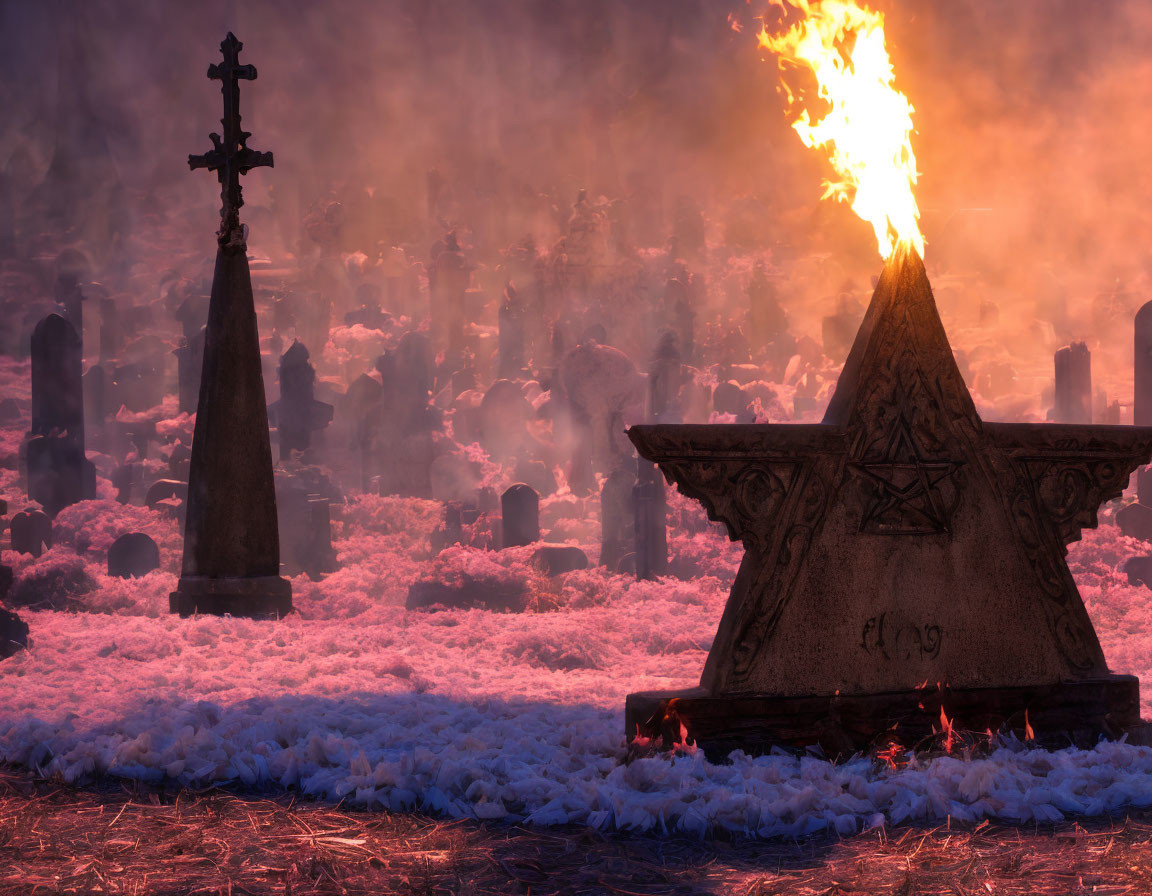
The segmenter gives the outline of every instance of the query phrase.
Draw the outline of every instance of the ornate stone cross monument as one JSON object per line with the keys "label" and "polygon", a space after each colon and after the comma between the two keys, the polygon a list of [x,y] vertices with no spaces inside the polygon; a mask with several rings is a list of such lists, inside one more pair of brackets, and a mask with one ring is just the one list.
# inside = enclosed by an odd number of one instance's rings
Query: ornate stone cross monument
{"label": "ornate stone cross monument", "polygon": [[239,221],[239,210],[243,203],[239,177],[254,167],[274,165],[272,154],[255,152],[246,146],[248,135],[240,126],[238,79],[256,79],[256,68],[237,62],[242,45],[230,32],[220,46],[225,62],[209,67],[208,78],[221,80],[224,101],[223,136],[212,134],[213,150],[201,156],[189,156],[189,167],[216,170],[221,184],[222,207],[216,260],[207,324],[196,421],[191,452],[182,575],[169,603],[172,611],[186,616],[197,612],[270,618],[292,612],[291,583],[279,576],[280,559],[274,482],[256,316],[246,249],[246,228]]}
{"label": "ornate stone cross monument", "polygon": [[1023,730],[1026,710],[1037,734],[1068,735],[1083,742],[1139,724],[1137,679],[1111,673],[1065,560],[1066,546],[1095,524],[1098,505],[1122,493],[1132,471],[1152,455],[1152,427],[985,423],[980,420],[954,359],[921,261],[913,250],[898,250],[885,268],[822,423],[815,425],[659,425],[631,427],[628,434],[638,450],[745,545],[744,556],[698,688],[675,694],[631,694],[625,710],[629,736],[679,733],[681,723],[709,753],[820,743],[831,752],[853,751],[893,735],[907,745],[940,724],[941,707],[957,727]]}

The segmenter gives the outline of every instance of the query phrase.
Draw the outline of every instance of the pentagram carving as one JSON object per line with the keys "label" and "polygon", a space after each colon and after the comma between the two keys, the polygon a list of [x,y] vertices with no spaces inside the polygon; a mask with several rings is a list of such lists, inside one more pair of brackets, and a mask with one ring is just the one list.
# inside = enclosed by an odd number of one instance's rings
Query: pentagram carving
{"label": "pentagram carving", "polygon": [[952,480],[962,463],[944,459],[926,459],[917,446],[913,431],[902,413],[893,427],[882,457],[871,461],[853,462],[849,466],[859,477],[865,503],[860,526],[862,532],[886,535],[950,534],[950,518],[959,500],[959,492]]}
{"label": "pentagram carving", "polygon": [[887,263],[821,424],[812,425],[659,425],[631,427],[628,434],[638,450],[744,544],[745,553],[700,680],[703,692],[714,695],[760,694],[787,697],[904,693],[926,681],[948,681],[953,688],[1028,688],[1094,680],[1109,674],[1102,650],[1065,561],[1066,545],[1095,523],[1098,504],[1120,494],[1133,470],[1152,456],[1152,427],[983,423],[955,363],[920,257],[901,251]]}

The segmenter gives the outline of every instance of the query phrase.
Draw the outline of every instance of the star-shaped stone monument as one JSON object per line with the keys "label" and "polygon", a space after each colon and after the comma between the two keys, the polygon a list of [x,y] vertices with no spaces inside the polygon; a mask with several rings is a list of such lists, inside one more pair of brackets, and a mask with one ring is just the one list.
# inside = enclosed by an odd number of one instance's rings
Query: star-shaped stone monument
{"label": "star-shaped stone monument", "polygon": [[819,743],[836,753],[859,749],[889,736],[911,742],[940,724],[940,712],[975,731],[1007,725],[1023,731],[1026,709],[1034,731],[1086,741],[1138,725],[1138,681],[1111,673],[1065,560],[1066,546],[1095,524],[1098,505],[1121,494],[1133,470],[1152,456],[1152,427],[990,423],[981,421],[953,357],[922,262],[913,250],[901,247],[886,265],[821,425],[634,425],[628,433],[637,450],[743,543],[746,551],[697,689],[671,694],[631,694],[626,707],[628,734],[676,736],[682,726],[711,753]]}

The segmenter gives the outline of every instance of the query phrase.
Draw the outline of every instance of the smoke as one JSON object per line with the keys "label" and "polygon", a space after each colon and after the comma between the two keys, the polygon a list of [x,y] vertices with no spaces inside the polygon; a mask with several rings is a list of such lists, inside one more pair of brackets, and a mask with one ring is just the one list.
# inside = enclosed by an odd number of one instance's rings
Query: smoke
{"label": "smoke", "polygon": [[[712,244],[728,242],[753,216],[754,243],[773,248],[777,265],[824,256],[819,275],[795,274],[786,294],[794,320],[811,329],[846,282],[863,297],[879,266],[866,227],[841,206],[819,201],[824,162],[787,128],[774,60],[760,58],[753,35],[756,15],[777,16],[775,8],[700,0],[434,0],[267,1],[142,4],[125,0],[0,5],[0,97],[8,114],[0,139],[0,162],[11,179],[19,227],[35,232],[39,210],[20,219],[21,203],[61,158],[83,168],[67,201],[78,209],[95,205],[122,222],[125,235],[106,252],[136,258],[160,224],[180,237],[188,256],[208,255],[219,193],[210,175],[187,171],[186,156],[205,151],[220,114],[218,85],[204,77],[226,29],[235,31],[260,79],[242,85],[241,108],[253,148],[275,152],[277,168],[250,173],[245,186],[254,252],[306,250],[302,219],[320,200],[337,196],[348,208],[347,251],[405,244],[421,255],[442,227],[459,226],[475,255],[489,258],[530,233],[543,249],[561,236],[577,189],[626,200],[632,236],[640,245],[663,246],[679,197],[689,197],[704,209]],[[1150,168],[1145,162],[1152,74],[1144,49],[1152,36],[1152,11],[1136,0],[1028,0],[1024,2],[892,0],[883,4],[898,84],[914,103],[926,259],[956,343],[983,300],[1000,305],[1003,344],[1020,342],[1018,365],[1050,379],[1051,349],[1073,338],[1087,339],[1108,392],[1126,397],[1131,313],[1148,293]],[[1051,331],[1034,329],[1037,316],[1052,320]]]}

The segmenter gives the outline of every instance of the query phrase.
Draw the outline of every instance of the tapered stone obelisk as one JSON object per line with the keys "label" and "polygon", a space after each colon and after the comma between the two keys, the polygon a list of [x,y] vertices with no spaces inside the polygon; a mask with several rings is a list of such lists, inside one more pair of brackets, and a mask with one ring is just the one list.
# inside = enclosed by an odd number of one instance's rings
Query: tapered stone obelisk
{"label": "tapered stone obelisk", "polygon": [[256,152],[245,146],[249,134],[240,128],[238,79],[256,79],[256,67],[237,63],[242,45],[230,32],[220,46],[225,62],[210,66],[207,77],[221,81],[224,99],[223,136],[211,134],[214,150],[188,159],[191,169],[204,168],[218,172],[222,196],[221,223],[208,317],[196,421],[191,455],[182,572],[177,589],[170,597],[170,610],[184,616],[202,612],[274,619],[292,611],[291,584],[279,575],[279,543],[273,470],[254,301],[246,250],[246,228],[238,220],[242,199],[239,177],[254,167],[274,165],[272,154]]}

